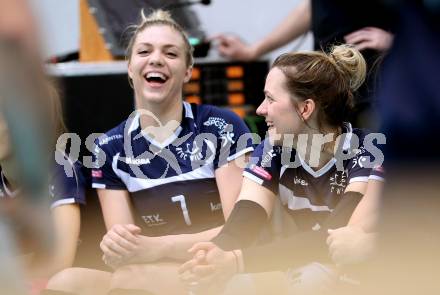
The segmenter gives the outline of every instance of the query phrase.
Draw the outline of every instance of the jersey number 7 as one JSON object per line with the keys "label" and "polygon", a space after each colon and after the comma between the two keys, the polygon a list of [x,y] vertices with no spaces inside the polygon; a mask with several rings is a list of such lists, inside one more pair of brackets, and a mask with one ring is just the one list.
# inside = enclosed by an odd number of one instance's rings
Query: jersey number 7
{"label": "jersey number 7", "polygon": [[191,221],[187,207],[185,197],[184,195],[176,195],[178,196],[171,197],[172,202],[180,202],[180,204],[185,222],[189,227],[192,224]]}

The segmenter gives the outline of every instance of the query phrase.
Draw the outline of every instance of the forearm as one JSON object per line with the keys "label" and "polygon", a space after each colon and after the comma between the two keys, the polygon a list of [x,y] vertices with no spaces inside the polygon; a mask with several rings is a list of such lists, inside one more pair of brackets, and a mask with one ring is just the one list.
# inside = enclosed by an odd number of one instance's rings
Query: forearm
{"label": "forearm", "polygon": [[327,246],[325,242],[327,234],[324,230],[319,231],[311,231],[303,232],[289,238],[283,239],[276,242],[256,247],[252,247],[242,250],[242,254],[244,265],[244,272],[261,272],[281,270],[285,270],[292,267],[298,267],[314,261],[326,263],[330,263]]}
{"label": "forearm", "polygon": [[222,227],[217,227],[202,232],[191,234],[168,235],[164,236],[154,237],[144,236],[140,235],[140,241],[138,252],[138,254],[129,259],[128,263],[150,263],[161,259],[168,258],[176,260],[186,260],[193,257],[186,251],[196,243],[210,240],[217,235]]}
{"label": "forearm", "polygon": [[261,40],[253,45],[252,46],[255,51],[256,56],[261,56],[292,41],[308,31],[311,26],[311,7],[310,0],[303,0],[273,31]]}
{"label": "forearm", "polygon": [[132,212],[131,203],[128,191],[124,190],[98,189],[97,191],[101,206],[103,214],[104,220],[107,230],[110,230],[114,225],[121,224],[134,224],[134,220]]}
{"label": "forearm", "polygon": [[185,260],[189,259],[193,256],[186,251],[196,243],[209,241],[217,235],[221,231],[222,226],[221,226],[201,232],[192,234],[169,235],[162,237],[166,240],[166,244],[170,245],[166,253],[165,257],[181,260]]}
{"label": "forearm", "polygon": [[312,230],[299,233],[293,236],[275,243],[268,244],[260,247],[253,247],[243,250],[244,266],[246,272],[252,272],[276,270],[282,270],[291,267],[300,266],[315,261],[326,262],[330,262],[328,248],[326,242],[328,236],[327,229],[332,229],[346,226],[353,212],[362,198],[362,193],[346,193],[335,209],[331,212],[326,220],[321,224],[321,228],[318,232]]}

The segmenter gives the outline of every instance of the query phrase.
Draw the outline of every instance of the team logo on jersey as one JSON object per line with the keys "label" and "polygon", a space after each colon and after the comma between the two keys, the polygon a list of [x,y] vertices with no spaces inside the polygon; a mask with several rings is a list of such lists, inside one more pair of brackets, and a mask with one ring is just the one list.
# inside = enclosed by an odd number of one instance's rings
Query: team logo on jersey
{"label": "team logo on jersey", "polygon": [[362,157],[357,157],[353,159],[353,163],[352,168],[356,167],[357,166],[361,167],[359,168],[364,168],[364,163],[368,160],[366,156],[360,156]]}
{"label": "team logo on jersey", "polygon": [[235,142],[234,137],[235,135],[233,131],[233,126],[232,124],[228,124],[223,118],[215,117],[209,117],[208,120],[203,123],[203,125],[208,126],[212,126],[212,125],[216,126],[219,130],[218,133],[220,137],[222,140],[222,147],[226,146],[229,143],[234,144]]}
{"label": "team logo on jersey", "polygon": [[256,164],[251,164],[250,169],[252,171],[266,180],[270,180],[272,179],[272,175],[263,168],[255,165]]}
{"label": "team logo on jersey", "polygon": [[235,135],[233,131],[233,125],[229,124],[226,127],[219,131],[220,138],[222,139],[222,147],[226,146],[229,143],[234,144],[235,142],[234,137]]}
{"label": "team logo on jersey", "polygon": [[347,185],[347,172],[345,171],[335,171],[337,172],[333,175],[335,176],[330,177],[330,191],[332,192],[336,192],[337,195],[339,195],[343,193]]}
{"label": "team logo on jersey", "polygon": [[203,157],[202,153],[202,149],[198,147],[197,141],[195,141],[194,140],[192,148],[190,143],[186,143],[186,148],[178,147],[176,149],[177,153],[179,157],[185,160],[189,157],[191,161],[197,161],[202,159]]}
{"label": "team logo on jersey", "polygon": [[366,151],[365,147],[361,146],[361,147],[353,149],[352,152],[353,155],[354,153],[354,156],[357,156],[362,154],[366,152]]}
{"label": "team logo on jersey", "polygon": [[203,123],[203,125],[207,126],[211,126],[213,125],[217,127],[218,129],[222,129],[227,125],[228,125],[226,121],[222,118],[216,117],[209,117],[208,120]]}
{"label": "team logo on jersey", "polygon": [[144,221],[147,225],[151,227],[156,226],[160,226],[166,224],[167,222],[163,220],[160,216],[160,214],[153,214],[151,215],[145,215],[141,216]]}
{"label": "team logo on jersey", "polygon": [[102,178],[103,176],[102,170],[92,170],[92,177],[97,178]]}

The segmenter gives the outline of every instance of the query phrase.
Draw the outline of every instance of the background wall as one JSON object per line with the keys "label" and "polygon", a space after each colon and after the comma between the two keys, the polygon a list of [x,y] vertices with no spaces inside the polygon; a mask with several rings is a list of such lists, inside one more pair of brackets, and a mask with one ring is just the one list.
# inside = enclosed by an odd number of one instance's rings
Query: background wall
{"label": "background wall", "polygon": [[[273,0],[269,1],[265,0],[213,0],[211,5],[207,6],[198,5],[194,5],[193,8],[198,14],[202,27],[210,36],[221,32],[227,32],[234,33],[238,35],[248,42],[254,42],[269,33],[301,0]],[[41,24],[42,36],[46,50],[46,56],[61,55],[76,51],[79,49],[79,0],[29,0],[32,5]],[[300,44],[299,48],[304,49],[308,49],[312,48],[312,40],[310,35]],[[276,57],[279,53],[293,48],[297,46],[299,42],[294,42],[284,48],[271,54],[271,58]],[[210,56],[214,57],[217,56],[215,51],[211,49]]]}
{"label": "background wall", "polygon": [[[196,5],[192,7],[198,15],[203,27],[209,35],[225,32],[238,35],[246,42],[252,43],[269,34],[295,7],[301,0],[238,0],[213,0],[210,6]],[[272,52],[269,56],[273,59],[281,53],[292,49],[298,47],[298,49],[312,49],[313,44],[310,32],[303,40],[297,40],[276,51]],[[217,54],[212,50],[210,54]]]}
{"label": "background wall", "polygon": [[31,4],[40,23],[40,28],[46,55],[47,57],[55,55],[61,55],[77,51],[79,47],[79,0],[28,0]]}

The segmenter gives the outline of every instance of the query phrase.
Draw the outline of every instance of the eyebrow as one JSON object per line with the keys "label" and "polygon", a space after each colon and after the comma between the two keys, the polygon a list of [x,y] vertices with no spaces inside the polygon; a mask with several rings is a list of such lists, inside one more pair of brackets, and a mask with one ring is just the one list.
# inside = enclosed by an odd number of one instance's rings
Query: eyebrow
{"label": "eyebrow", "polygon": [[[177,45],[173,44],[166,44],[162,46],[159,47],[162,47],[166,49],[171,48],[175,48],[179,49],[181,48]],[[142,43],[139,43],[138,46],[143,46],[141,45],[147,46],[154,47],[154,45],[150,43],[146,42]]]}

